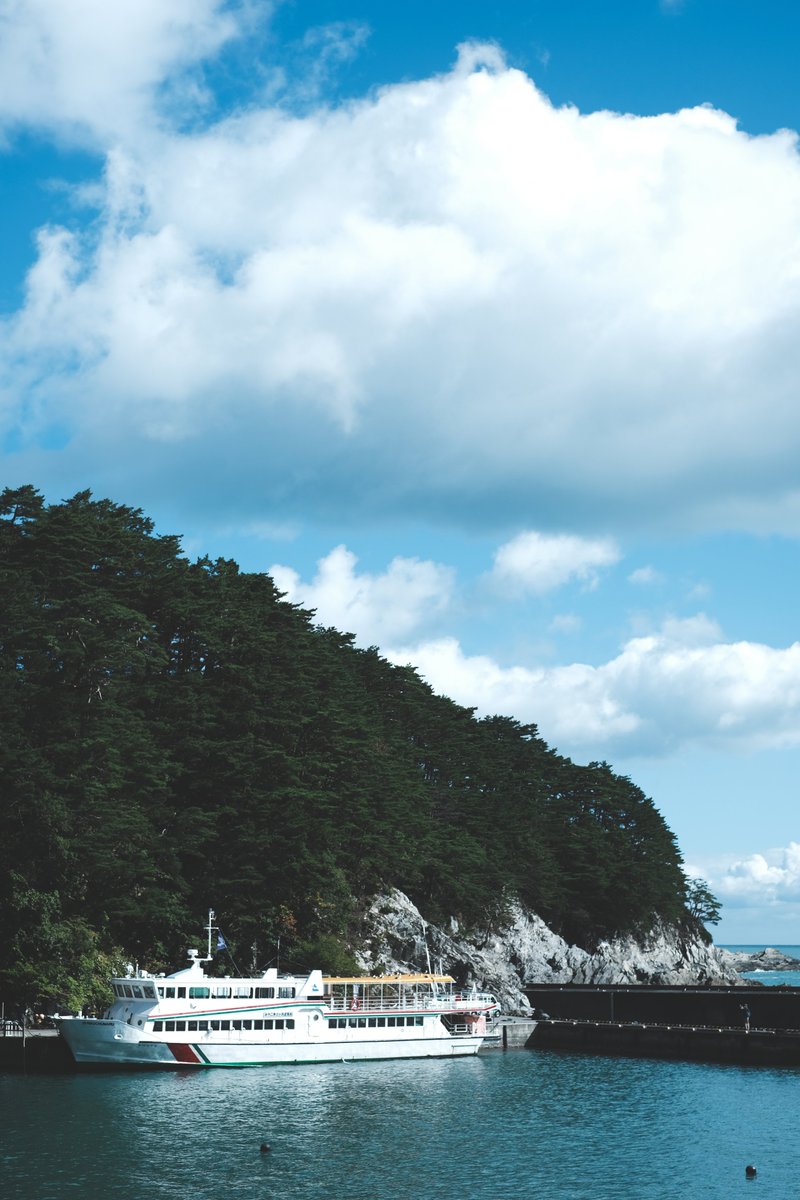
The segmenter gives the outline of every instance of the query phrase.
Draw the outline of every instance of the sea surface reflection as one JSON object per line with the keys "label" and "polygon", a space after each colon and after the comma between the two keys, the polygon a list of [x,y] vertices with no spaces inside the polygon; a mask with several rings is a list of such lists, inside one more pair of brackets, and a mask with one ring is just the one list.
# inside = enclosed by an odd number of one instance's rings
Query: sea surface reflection
{"label": "sea surface reflection", "polygon": [[[345,1197],[352,1200],[413,1196],[483,1200],[595,1200],[691,1198],[781,1200],[798,1193],[797,1127],[800,1075],[797,1071],[520,1051],[492,1051],[468,1060],[370,1063],[189,1072],[50,1076],[0,1075],[0,1195],[22,1200],[181,1198],[200,1200]],[[756,1181],[746,1181],[743,1168],[751,1161],[759,1167]],[[272,1147],[268,1154],[259,1152],[262,1140]]]}

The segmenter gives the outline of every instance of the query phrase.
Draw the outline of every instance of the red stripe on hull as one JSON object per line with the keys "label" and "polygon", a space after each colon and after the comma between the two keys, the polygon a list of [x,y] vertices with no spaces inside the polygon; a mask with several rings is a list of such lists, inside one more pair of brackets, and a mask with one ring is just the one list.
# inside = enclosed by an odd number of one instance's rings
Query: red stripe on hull
{"label": "red stripe on hull", "polygon": [[192,1046],[186,1043],[167,1043],[168,1047],[175,1059],[179,1062],[196,1065],[202,1061]]}

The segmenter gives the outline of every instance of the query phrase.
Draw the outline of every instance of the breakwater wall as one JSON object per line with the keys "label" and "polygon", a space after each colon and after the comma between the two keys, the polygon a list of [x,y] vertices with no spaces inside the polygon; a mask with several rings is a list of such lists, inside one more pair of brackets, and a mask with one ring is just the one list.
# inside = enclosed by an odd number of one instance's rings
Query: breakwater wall
{"label": "breakwater wall", "polygon": [[29,1033],[23,1036],[21,1032],[0,1036],[0,1070],[37,1073],[42,1072],[71,1072],[76,1069],[74,1060],[65,1042],[55,1031]]}
{"label": "breakwater wall", "polygon": [[579,1020],[539,1020],[527,1043],[527,1048],[623,1056],[668,1058],[762,1066],[800,1067],[800,1032],[774,1030],[697,1026],[677,1026],[645,1025]]}
{"label": "breakwater wall", "polygon": [[545,1013],[551,1018],[603,1022],[744,1028],[749,1009],[750,1029],[800,1030],[800,988],[743,986],[674,987],[645,985],[607,986],[570,984],[566,985],[539,985],[526,988],[526,994],[537,1015]]}

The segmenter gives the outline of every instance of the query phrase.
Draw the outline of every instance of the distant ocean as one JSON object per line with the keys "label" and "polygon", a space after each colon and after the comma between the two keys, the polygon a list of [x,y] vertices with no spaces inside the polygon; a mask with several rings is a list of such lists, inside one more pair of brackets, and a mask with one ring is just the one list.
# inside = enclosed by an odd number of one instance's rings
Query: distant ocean
{"label": "distant ocean", "polygon": [[[759,971],[743,973],[743,977],[747,978],[766,986],[795,986],[800,987],[800,970],[795,971]],[[765,949],[765,945],[741,944],[725,944],[718,948],[735,952],[757,953]],[[769,943],[772,947],[793,958],[800,959],[800,945],[792,945]]]}

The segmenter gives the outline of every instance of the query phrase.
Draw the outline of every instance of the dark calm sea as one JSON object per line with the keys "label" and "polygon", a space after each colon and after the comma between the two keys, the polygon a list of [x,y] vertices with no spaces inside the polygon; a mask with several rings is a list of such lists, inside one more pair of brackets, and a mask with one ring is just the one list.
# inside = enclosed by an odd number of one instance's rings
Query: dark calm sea
{"label": "dark calm sea", "polygon": [[[704,1200],[783,1200],[800,1195],[800,1071],[562,1054],[546,1051],[492,1050],[470,1059],[145,1074],[0,1076],[0,1197],[16,1200],[224,1200],[412,1200],[672,1200],[677,1197]],[[748,1162],[759,1169],[754,1182],[744,1178]],[[259,1152],[262,1140],[271,1145],[269,1154]]]}

